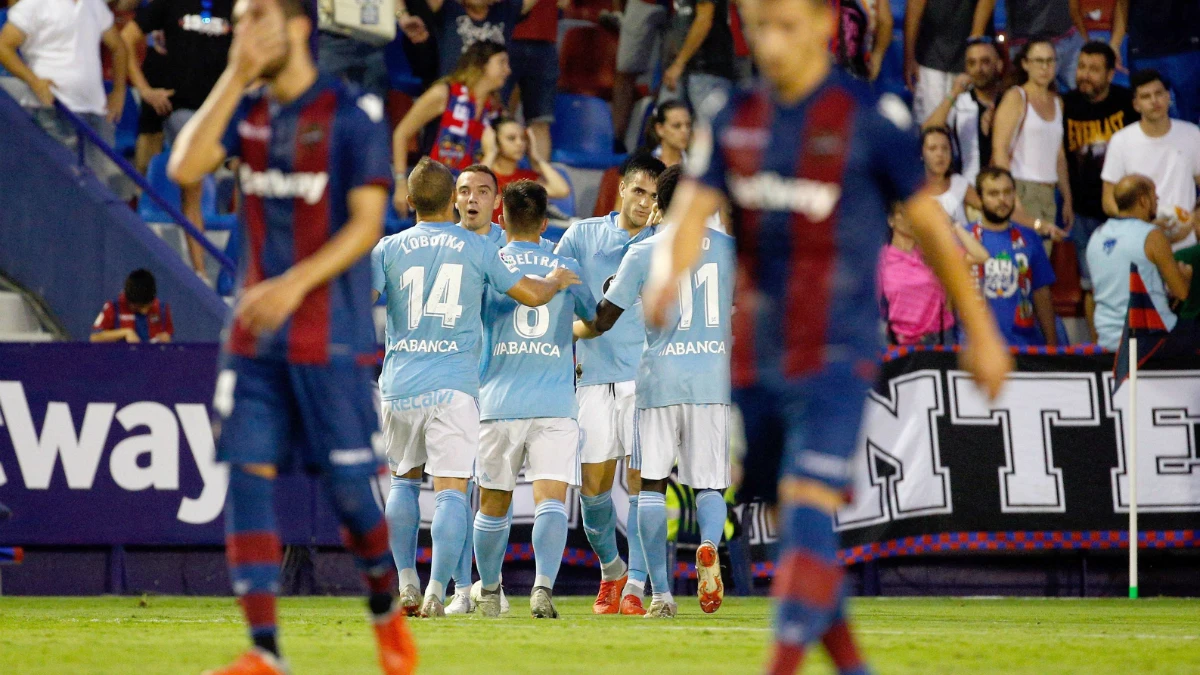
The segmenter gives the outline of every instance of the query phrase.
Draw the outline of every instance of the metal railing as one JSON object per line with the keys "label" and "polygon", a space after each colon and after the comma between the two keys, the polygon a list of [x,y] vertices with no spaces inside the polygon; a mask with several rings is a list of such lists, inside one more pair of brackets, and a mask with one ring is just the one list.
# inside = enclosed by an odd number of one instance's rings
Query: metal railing
{"label": "metal railing", "polygon": [[56,100],[55,107],[59,113],[76,128],[79,138],[77,145],[78,159],[81,166],[85,166],[86,143],[89,142],[96,146],[142,190],[144,198],[148,197],[172,219],[191,238],[195,240],[230,274],[237,275],[236,264],[219,249],[183,214],[181,210],[151,187],[147,179],[138,172],[136,168],[104,141],[87,123]]}

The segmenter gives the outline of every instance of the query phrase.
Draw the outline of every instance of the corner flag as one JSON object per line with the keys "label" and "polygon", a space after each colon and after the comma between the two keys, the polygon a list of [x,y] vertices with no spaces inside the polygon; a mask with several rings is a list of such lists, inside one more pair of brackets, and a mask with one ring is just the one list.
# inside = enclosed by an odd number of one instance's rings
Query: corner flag
{"label": "corner flag", "polygon": [[1139,273],[1136,263],[1130,263],[1130,292],[1126,318],[1114,365],[1115,386],[1119,387],[1129,375],[1130,367],[1130,356],[1129,341],[1131,337],[1138,338],[1136,345],[1137,352],[1136,359],[1139,367],[1161,348],[1168,335],[1168,331],[1149,294]]}

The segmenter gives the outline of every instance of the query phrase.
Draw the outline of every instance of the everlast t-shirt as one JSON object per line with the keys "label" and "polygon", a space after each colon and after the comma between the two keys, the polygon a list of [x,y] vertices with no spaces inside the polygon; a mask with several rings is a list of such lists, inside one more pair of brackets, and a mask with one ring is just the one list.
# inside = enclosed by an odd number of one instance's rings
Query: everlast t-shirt
{"label": "everlast t-shirt", "polygon": [[146,34],[161,30],[165,35],[167,81],[161,85],[175,91],[170,100],[174,109],[196,110],[200,107],[226,67],[232,36],[231,16],[233,0],[155,0],[138,9],[135,20],[141,30]]}
{"label": "everlast t-shirt", "polygon": [[1101,174],[1109,141],[1116,132],[1141,119],[1132,106],[1132,94],[1126,87],[1112,86],[1108,95],[1104,100],[1094,104],[1077,90],[1064,95],[1064,143],[1075,212],[1093,218],[1102,219],[1106,218],[1102,205],[1102,185]]}

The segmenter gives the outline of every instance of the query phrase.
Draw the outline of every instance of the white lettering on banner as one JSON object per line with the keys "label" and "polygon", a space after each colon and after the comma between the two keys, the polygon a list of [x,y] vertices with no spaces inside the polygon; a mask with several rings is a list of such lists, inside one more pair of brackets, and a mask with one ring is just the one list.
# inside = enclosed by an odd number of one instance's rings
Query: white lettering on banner
{"label": "white lettering on banner", "polygon": [[294,173],[286,174],[276,168],[261,172],[254,171],[247,164],[243,164],[239,171],[239,182],[245,194],[264,198],[287,199],[301,198],[309,205],[318,204],[325,193],[329,179],[327,172],[311,173]]}
{"label": "white lettering on banner", "polygon": [[949,376],[951,423],[964,425],[999,426],[1002,432],[1006,462],[999,470],[1002,513],[1061,513],[1066,511],[1062,470],[1054,464],[1051,432],[1054,427],[1099,427],[1100,421],[1095,377],[1094,373],[1014,373],[1010,375],[998,399],[989,403],[975,385],[970,375],[960,371],[950,371]]}
{"label": "white lettering on banner", "polygon": [[[1195,372],[1151,371],[1138,374],[1138,510],[1145,512],[1169,512],[1194,511],[1200,508],[1200,454],[1197,449],[1196,425],[1200,423],[1200,381]],[[1112,491],[1114,512],[1129,512],[1128,451],[1126,440],[1129,409],[1129,391],[1127,382],[1114,392],[1114,376],[1106,372],[1103,382],[1107,397],[1109,416],[1115,420],[1118,466],[1112,469]]]}
{"label": "white lettering on banner", "polygon": [[841,189],[839,184],[781,176],[773,171],[746,177],[730,173],[727,178],[730,193],[739,206],[753,210],[788,211],[801,213],[815,221],[822,221],[829,217],[840,199]]}
{"label": "white lettering on banner", "polygon": [[[92,490],[114,419],[128,432],[144,427],[147,432],[123,438],[111,451],[108,468],[114,483],[126,491],[139,491],[151,488],[167,491],[179,491],[179,436],[181,426],[204,486],[198,498],[183,496],[177,514],[177,520],[190,524],[209,523],[222,512],[228,485],[228,467],[216,462],[214,441],[207,408],[201,404],[176,404],[174,415],[169,407],[157,402],[135,402],[118,409],[114,403],[97,402],[86,404],[81,431],[77,432],[68,403],[48,402],[40,434],[35,427],[23,386],[20,382],[0,381],[0,426],[6,426],[25,488],[31,490],[48,490],[60,459],[68,488],[75,490]],[[0,466],[0,486],[8,477]],[[144,467],[138,463],[141,456],[149,456]]]}
{"label": "white lettering on banner", "polygon": [[[941,466],[936,423],[944,414],[940,371],[927,369],[890,380],[888,399],[872,392],[866,402],[853,475],[854,502],[835,513],[835,529],[869,526],[902,518],[953,513],[949,469]],[[881,475],[878,469],[880,461],[892,468],[891,475]]]}

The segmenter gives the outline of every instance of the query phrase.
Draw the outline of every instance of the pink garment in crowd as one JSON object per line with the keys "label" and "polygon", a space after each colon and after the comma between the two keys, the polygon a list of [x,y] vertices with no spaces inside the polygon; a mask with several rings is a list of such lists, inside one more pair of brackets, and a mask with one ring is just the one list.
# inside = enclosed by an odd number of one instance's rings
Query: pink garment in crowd
{"label": "pink garment in crowd", "polygon": [[946,294],[931,268],[926,265],[918,249],[906,252],[889,244],[883,247],[880,257],[878,271],[879,289],[887,304],[889,325],[900,345],[915,344],[925,335],[936,335],[943,329],[950,330],[955,324],[953,313],[949,310]]}

